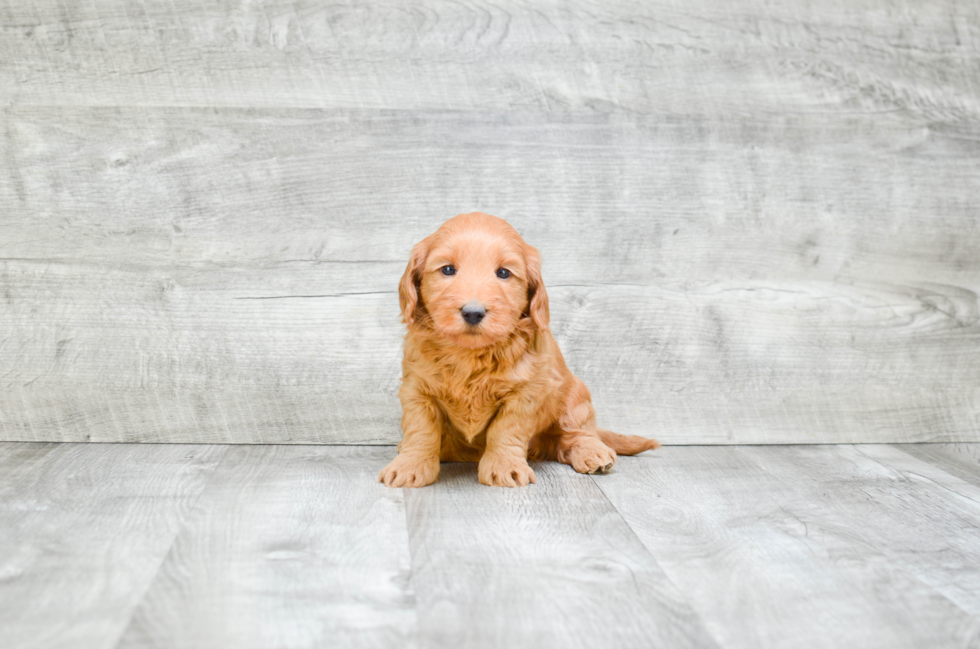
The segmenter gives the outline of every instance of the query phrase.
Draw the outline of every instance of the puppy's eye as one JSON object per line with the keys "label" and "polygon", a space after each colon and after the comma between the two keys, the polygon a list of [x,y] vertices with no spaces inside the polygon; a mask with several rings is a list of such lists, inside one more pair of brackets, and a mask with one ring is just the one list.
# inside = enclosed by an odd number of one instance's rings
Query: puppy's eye
{"label": "puppy's eye", "polygon": [[454,266],[450,265],[447,265],[440,268],[443,275],[447,276],[451,276],[456,274],[456,270]]}
{"label": "puppy's eye", "polygon": [[497,277],[502,279],[506,279],[510,277],[512,273],[508,269],[504,268],[499,268],[496,272]]}

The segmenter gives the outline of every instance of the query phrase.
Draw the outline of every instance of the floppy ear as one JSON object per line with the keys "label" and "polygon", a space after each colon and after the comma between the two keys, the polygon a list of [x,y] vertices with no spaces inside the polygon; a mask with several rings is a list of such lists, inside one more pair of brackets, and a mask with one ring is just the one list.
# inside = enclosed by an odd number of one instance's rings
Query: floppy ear
{"label": "floppy ear", "polygon": [[525,253],[528,288],[528,307],[527,311],[536,327],[541,330],[546,330],[550,324],[549,302],[547,293],[541,277],[541,271],[540,254],[536,249],[530,246],[525,246]]}
{"label": "floppy ear", "polygon": [[421,276],[428,253],[429,247],[429,237],[413,246],[408,264],[399,284],[399,299],[403,321],[409,325],[415,324],[417,311],[419,307],[419,296]]}

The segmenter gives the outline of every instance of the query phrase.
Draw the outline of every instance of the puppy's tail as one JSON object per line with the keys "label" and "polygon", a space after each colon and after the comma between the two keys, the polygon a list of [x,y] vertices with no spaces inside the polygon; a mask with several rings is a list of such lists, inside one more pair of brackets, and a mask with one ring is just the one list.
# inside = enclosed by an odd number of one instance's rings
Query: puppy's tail
{"label": "puppy's tail", "polygon": [[646,438],[639,436],[629,436],[621,435],[605,429],[598,428],[597,430],[602,441],[619,455],[634,455],[647,450],[652,450],[660,447],[661,445],[657,440]]}

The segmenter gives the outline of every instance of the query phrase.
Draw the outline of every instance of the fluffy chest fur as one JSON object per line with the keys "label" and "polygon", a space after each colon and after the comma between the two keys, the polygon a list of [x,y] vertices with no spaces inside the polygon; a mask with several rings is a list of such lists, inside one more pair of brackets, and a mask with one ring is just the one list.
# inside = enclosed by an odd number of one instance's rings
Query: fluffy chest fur
{"label": "fluffy chest fur", "polygon": [[444,347],[427,340],[406,341],[406,360],[404,369],[407,376],[411,373],[424,378],[427,391],[438,403],[452,425],[469,443],[487,429],[496,414],[510,397],[531,379],[536,370],[536,355],[531,351],[527,339],[516,336],[506,344],[477,352]]}
{"label": "fluffy chest fur", "polygon": [[486,429],[502,405],[505,397],[512,393],[512,387],[505,381],[489,377],[480,377],[462,386],[447,386],[436,397],[445,413],[455,429],[459,431],[466,440],[470,442]]}

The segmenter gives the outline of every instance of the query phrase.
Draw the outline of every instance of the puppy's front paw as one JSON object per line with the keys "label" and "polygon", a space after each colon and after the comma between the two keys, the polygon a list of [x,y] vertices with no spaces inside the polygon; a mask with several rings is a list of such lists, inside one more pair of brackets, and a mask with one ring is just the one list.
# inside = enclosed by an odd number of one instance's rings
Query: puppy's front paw
{"label": "puppy's front paw", "polygon": [[440,466],[438,458],[426,459],[421,459],[399,454],[392,462],[379,473],[379,481],[390,487],[396,488],[403,487],[409,488],[425,486],[434,483],[438,477]]}
{"label": "puppy's front paw", "polygon": [[565,461],[573,467],[577,472],[591,474],[607,472],[615,464],[617,457],[615,452],[604,444],[597,440],[577,443],[565,452]]}
{"label": "puppy's front paw", "polygon": [[479,481],[483,484],[490,486],[514,487],[521,486],[526,486],[530,483],[536,483],[536,476],[525,459],[518,457],[503,457],[485,454],[479,463],[478,474]]}

